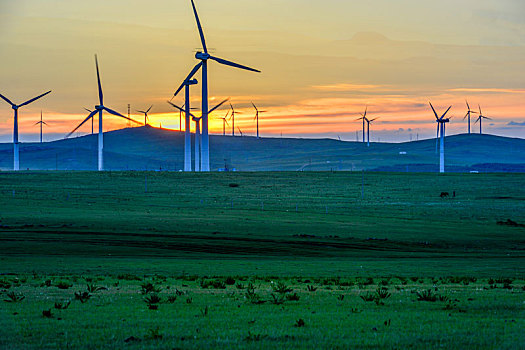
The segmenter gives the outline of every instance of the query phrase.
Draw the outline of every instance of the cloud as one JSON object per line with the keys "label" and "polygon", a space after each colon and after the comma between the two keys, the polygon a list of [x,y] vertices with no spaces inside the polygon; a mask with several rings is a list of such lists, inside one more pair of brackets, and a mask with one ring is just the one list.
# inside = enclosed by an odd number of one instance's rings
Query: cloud
{"label": "cloud", "polygon": [[373,90],[377,89],[383,86],[379,85],[363,84],[356,84],[340,83],[338,84],[320,85],[316,85],[312,86],[312,88],[318,90],[335,92],[348,91],[372,90]]}
{"label": "cloud", "polygon": [[507,126],[525,126],[525,122],[516,122],[512,121],[508,123],[507,122]]}
{"label": "cloud", "polygon": [[510,93],[525,94],[525,89],[514,89],[492,88],[456,88],[454,89],[450,89],[447,91],[454,92],[459,92],[478,93]]}

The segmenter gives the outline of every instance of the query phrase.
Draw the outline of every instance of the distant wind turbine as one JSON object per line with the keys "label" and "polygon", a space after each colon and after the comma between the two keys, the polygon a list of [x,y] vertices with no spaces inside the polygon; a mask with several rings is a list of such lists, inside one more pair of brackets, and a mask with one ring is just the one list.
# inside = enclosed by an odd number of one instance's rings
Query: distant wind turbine
{"label": "distant wind turbine", "polygon": [[374,121],[378,119],[379,117],[369,120],[368,118],[366,118],[367,126],[367,147],[371,146],[370,145],[370,124]]}
{"label": "distant wind turbine", "polygon": [[0,94],[0,98],[9,103],[14,111],[14,122],[13,137],[13,141],[14,163],[13,170],[18,171],[19,169],[19,148],[18,125],[18,109],[33,102],[50,93],[51,90],[27,101],[18,105],[17,105],[12,102],[6,97]]}
{"label": "distant wind turbine", "polygon": [[43,125],[49,126],[48,125],[47,123],[43,121],[43,115],[41,110],[41,116],[40,121],[37,122],[33,125],[37,125],[40,124],[40,143],[43,143]]}
{"label": "distant wind turbine", "polygon": [[[185,148],[184,167],[184,171],[188,172],[192,170],[191,163],[191,133],[190,116],[193,121],[201,119],[195,116],[190,112],[188,107],[189,103],[185,104],[185,109],[176,105],[170,101],[166,102],[181,112],[185,113]],[[199,151],[196,145],[196,149],[195,160],[199,159]],[[190,84],[186,85],[187,89],[187,93],[189,93],[189,85]],[[199,127],[199,123],[196,121],[196,127]],[[196,143],[198,143],[197,140],[197,129],[196,132]],[[198,167],[196,167],[196,171],[198,171]]]}
{"label": "distant wind turbine", "polygon": [[259,111],[253,102],[252,103],[253,107],[255,108],[256,112],[254,119],[255,121],[256,119],[257,135],[257,139],[259,139],[259,113],[264,113],[267,111]]}
{"label": "distant wind turbine", "polygon": [[232,104],[230,103],[231,112],[232,130],[232,136],[235,136],[235,115],[238,114],[242,114],[242,112],[236,112]]}
{"label": "distant wind turbine", "polygon": [[95,59],[96,67],[98,88],[99,100],[99,105],[95,105],[95,110],[90,113],[77,127],[66,136],[67,139],[86,122],[94,117],[98,112],[99,116],[98,146],[98,170],[102,172],[104,168],[103,165],[103,110],[113,115],[118,116],[135,123],[140,124],[140,123],[117,112],[109,108],[104,106],[103,101],[103,95],[100,77],[97,55],[95,55]]}
{"label": "distant wind turbine", "polygon": [[237,127],[241,137],[243,136],[242,130],[238,127]]}
{"label": "distant wind turbine", "polygon": [[229,124],[227,120],[228,116],[230,112],[230,110],[228,110],[225,116],[220,118],[223,122],[223,136],[225,136],[226,125],[230,126],[229,125]]}
{"label": "distant wind turbine", "polygon": [[144,124],[145,126],[148,125],[148,114],[151,109],[154,106],[152,105],[145,111],[137,110],[137,112],[144,114]]}
{"label": "distant wind turbine", "polygon": [[363,137],[362,138],[362,142],[365,143],[365,122],[369,120],[366,118],[367,112],[367,108],[366,106],[364,114],[362,113],[360,113],[362,117],[355,120],[362,120],[362,133]]}
{"label": "distant wind turbine", "polygon": [[[91,118],[91,133],[93,136],[94,132],[94,118]],[[88,113],[92,113],[93,111],[87,108],[84,108],[84,111],[85,109]]]}
{"label": "distant wind turbine", "polygon": [[208,123],[208,78],[207,65],[209,59],[221,64],[254,72],[261,72],[258,70],[223,59],[212,56],[209,54],[206,44],[204,34],[196,8],[193,0],[191,2],[202,46],[204,52],[197,52],[195,58],[201,61],[196,67],[197,69],[202,68],[202,115],[202,131],[203,135],[202,144],[202,152],[201,167],[202,171],[210,171],[209,156],[209,146]]}
{"label": "distant wind turbine", "polygon": [[478,105],[479,109],[479,114],[477,119],[475,123],[477,123],[479,120],[480,134],[482,134],[482,121],[483,119],[492,120],[492,119],[483,115],[482,112],[480,105]]}
{"label": "distant wind turbine", "polygon": [[429,102],[430,105],[435,116],[437,125],[437,134],[439,138],[440,136],[440,173],[444,173],[444,147],[445,127],[446,123],[450,122],[450,118],[445,118],[445,115],[448,113],[452,106],[449,107],[441,117],[439,117],[431,103]]}
{"label": "distant wind turbine", "polygon": [[477,114],[477,112],[471,110],[469,104],[467,100],[465,101],[468,109],[466,114],[464,118],[463,119],[464,121],[467,117],[468,119],[468,134],[472,133],[471,132],[471,114]]}

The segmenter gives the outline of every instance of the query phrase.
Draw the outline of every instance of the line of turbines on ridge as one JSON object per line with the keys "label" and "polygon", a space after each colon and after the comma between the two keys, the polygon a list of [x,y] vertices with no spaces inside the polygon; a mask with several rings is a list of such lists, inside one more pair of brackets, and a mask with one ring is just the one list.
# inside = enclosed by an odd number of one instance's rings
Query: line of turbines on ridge
{"label": "line of turbines on ridge", "polygon": [[[209,60],[232,67],[254,72],[260,72],[259,70],[230,61],[210,55],[207,48],[204,34],[195,5],[194,0],[190,0],[193,10],[203,50],[196,53],[195,58],[199,61],[185,78],[168,103],[179,111],[180,119],[184,113],[185,119],[184,156],[184,171],[192,171],[191,160],[191,141],[190,118],[195,124],[195,171],[210,171],[208,119],[209,114],[216,110],[230,99],[224,100],[209,110],[208,103],[208,80],[207,73]],[[90,113],[66,138],[70,136],[91,118],[93,134],[93,121],[96,114],[98,114],[98,171],[104,170],[103,153],[103,112],[126,119],[130,122],[142,124],[105,106],[103,100],[103,95],[97,56],[95,54],[95,61],[98,87],[99,103],[94,110],[85,109]],[[13,152],[14,170],[19,171],[18,109],[35,101],[49,94],[51,90],[18,105],[14,103],[6,97],[0,94],[0,98],[9,103],[14,111]],[[449,107],[440,118],[431,103],[430,105],[436,119],[437,126],[436,149],[437,153],[438,140],[440,145],[440,172],[444,172],[444,147],[445,127],[446,123],[450,122],[450,118],[444,118],[452,106]],[[201,116],[197,117],[191,113],[190,98],[190,87],[199,83],[193,76],[201,69],[201,104]],[[370,143],[370,124],[378,118],[371,119],[367,118],[368,107],[358,120],[363,120],[363,142],[365,142],[365,122],[367,127],[366,134],[368,147]],[[184,89],[184,104],[180,107],[172,102],[173,98],[177,96]],[[237,113],[230,102],[232,127],[232,136],[235,136],[235,115]],[[259,111],[253,102],[251,102],[256,112],[255,117],[257,128],[257,138],[259,138],[259,114],[266,111]],[[470,122],[471,114],[478,113],[471,110],[467,101],[468,111],[464,118],[468,118],[468,133],[471,133]],[[482,133],[482,119],[491,119],[483,115],[480,107],[476,124],[479,120],[480,134]],[[42,126],[48,124],[43,121],[41,112],[41,120],[34,125],[40,125],[40,142],[42,142]],[[220,118],[223,122],[223,136],[225,132],[229,110],[225,117]],[[136,111],[145,115],[145,124],[147,126],[148,114],[152,107],[144,111]]]}

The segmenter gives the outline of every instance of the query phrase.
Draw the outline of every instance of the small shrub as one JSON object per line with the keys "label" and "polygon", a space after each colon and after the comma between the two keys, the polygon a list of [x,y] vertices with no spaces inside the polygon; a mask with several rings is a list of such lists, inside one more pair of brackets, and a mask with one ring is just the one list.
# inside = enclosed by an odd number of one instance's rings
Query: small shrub
{"label": "small shrub", "polygon": [[7,302],[11,302],[14,303],[22,301],[25,297],[24,295],[20,293],[16,293],[12,291],[7,293],[7,297],[10,299],[6,299],[3,301]]}
{"label": "small shrub", "polygon": [[243,290],[245,288],[243,284],[239,282],[239,283],[236,284],[236,288],[240,290]]}
{"label": "small shrub", "polygon": [[51,313],[51,309],[47,309],[49,310],[43,310],[42,312],[42,316],[45,318],[52,318],[53,316],[52,311]]}
{"label": "small shrub", "polygon": [[366,302],[370,302],[375,301],[377,297],[375,293],[366,292],[368,293],[365,294],[360,296],[361,299]]}
{"label": "small shrub", "polygon": [[389,293],[387,288],[383,287],[381,288],[377,288],[376,293],[378,299],[386,299],[390,297],[391,295],[391,293]]}
{"label": "small shrub", "polygon": [[339,301],[343,301],[345,297],[345,295],[341,294],[342,295],[338,295],[337,298]]}
{"label": "small shrub", "polygon": [[298,319],[295,324],[294,327],[301,328],[299,327],[304,327],[305,325],[305,321],[302,319]]}
{"label": "small shrub", "polygon": [[273,285],[272,288],[274,291],[275,292],[282,294],[284,294],[292,292],[293,290],[287,286],[284,282],[280,281],[278,283]]}
{"label": "small shrub", "polygon": [[94,284],[87,284],[87,288],[88,292],[93,293],[103,290],[107,290],[107,288],[102,286],[97,286]]}
{"label": "small shrub", "polygon": [[68,281],[58,281],[55,285],[57,288],[62,289],[70,289],[68,288],[72,287],[72,283],[71,283]]}
{"label": "small shrub", "polygon": [[209,309],[209,308],[207,305],[205,308],[200,310],[201,311],[201,315],[204,317],[208,315]]}
{"label": "small shrub", "polygon": [[135,275],[131,274],[119,274],[117,277],[118,280],[136,281],[142,281],[142,278],[139,277]]}
{"label": "small shrub", "polygon": [[210,280],[203,279],[200,283],[201,288],[206,289],[212,288],[215,289],[226,289],[226,284],[224,281],[218,280]]}
{"label": "small shrub", "polygon": [[11,282],[5,279],[1,279],[3,280],[0,280],[0,288],[3,289],[9,289],[11,286],[12,285]]}
{"label": "small shrub", "polygon": [[229,276],[225,279],[225,284],[228,285],[234,285],[236,281],[235,280],[233,277]]}
{"label": "small shrub", "polygon": [[449,301],[449,300],[448,296],[442,295],[438,295],[438,300],[441,302],[445,302]]}
{"label": "small shrub", "polygon": [[64,303],[60,302],[55,302],[54,307],[56,309],[67,309],[71,303],[71,302],[69,299],[68,301]]}
{"label": "small shrub", "polygon": [[160,303],[162,299],[161,298],[159,295],[153,293],[144,298],[144,301],[148,304],[156,304]]}
{"label": "small shrub", "polygon": [[314,292],[318,289],[312,285],[307,285],[307,291],[312,292]]}
{"label": "small shrub", "polygon": [[188,304],[191,304],[193,301],[194,300],[190,297],[189,296],[186,300],[187,305]]}
{"label": "small shrub", "polygon": [[159,292],[163,289],[161,288],[156,286],[150,282],[145,283],[141,284],[141,292],[142,294],[157,293],[161,293]]}
{"label": "small shrub", "polygon": [[43,285],[46,287],[50,287],[52,284],[52,283],[51,279],[48,279],[44,281]]}
{"label": "small shrub", "polygon": [[262,340],[262,339],[267,337],[268,336],[264,335],[252,333],[249,330],[248,336],[243,339],[246,341],[258,341]]}
{"label": "small shrub", "polygon": [[148,329],[148,331],[145,337],[147,339],[155,340],[159,340],[163,338],[163,334],[160,332],[159,327],[154,328],[156,329]]}
{"label": "small shrub", "polygon": [[417,294],[417,300],[420,301],[425,301],[434,302],[438,300],[438,299],[437,295],[433,293],[431,289],[426,289],[428,290],[418,291]]}
{"label": "small shrub", "polygon": [[271,303],[276,305],[280,305],[284,303],[285,299],[283,295],[284,294],[282,294],[278,296],[272,293],[271,295],[272,299],[270,301]]}
{"label": "small shrub", "polygon": [[170,303],[174,303],[176,301],[177,297],[176,295],[171,295],[167,297],[167,302]]}
{"label": "small shrub", "polygon": [[84,303],[86,302],[91,298],[91,294],[90,293],[86,291],[82,292],[78,291],[79,292],[75,292],[75,299],[81,301],[79,302]]}
{"label": "small shrub", "polygon": [[298,301],[300,300],[300,296],[296,293],[292,293],[294,294],[287,294],[286,296],[286,300],[291,301]]}

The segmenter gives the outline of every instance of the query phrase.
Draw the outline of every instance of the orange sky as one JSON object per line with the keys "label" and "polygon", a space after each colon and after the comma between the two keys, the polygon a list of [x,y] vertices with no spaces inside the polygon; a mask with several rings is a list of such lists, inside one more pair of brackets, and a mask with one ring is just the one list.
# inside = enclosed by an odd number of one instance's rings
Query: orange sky
{"label": "orange sky", "polygon": [[[447,129],[448,134],[466,132],[466,123],[462,119],[466,112],[465,98],[476,111],[478,103],[482,105],[484,114],[494,118],[484,124],[484,132],[517,137],[525,136],[524,98],[525,94],[525,21],[516,13],[525,13],[525,6],[519,1],[466,0],[460,4],[454,3],[455,12],[445,11],[447,0],[439,6],[408,0],[400,0],[394,7],[388,0],[375,0],[365,4],[354,4],[333,0],[309,2],[307,6],[295,0],[269,1],[263,6],[258,2],[250,0],[240,3],[227,0],[220,6],[210,0],[196,0],[209,47],[215,55],[263,70],[260,75],[210,63],[210,95],[217,101],[229,96],[239,113],[235,124],[246,134],[255,135],[254,112],[251,101],[268,112],[260,116],[260,131],[263,136],[338,137],[354,141],[362,123],[355,120],[368,104],[370,117],[379,117],[372,127],[371,140],[405,141],[412,137],[433,137],[435,125],[428,101],[442,111],[451,105],[452,124]],[[3,34],[0,40],[0,93],[19,103],[52,88],[52,94],[20,110],[21,142],[38,139],[38,127],[34,125],[42,109],[49,126],[45,131],[47,140],[63,137],[85,118],[83,107],[93,108],[97,101],[96,79],[93,54],[98,52],[106,106],[127,115],[127,103],[131,104],[133,118],[144,120],[135,110],[154,106],[150,115],[151,124],[179,130],[179,116],[165,103],[196,61],[193,57],[199,41],[189,1],[152,0],[145,4],[139,1],[90,2],[50,0],[44,4],[35,0],[0,5],[0,24]],[[12,109],[0,100],[0,143],[12,140]],[[211,133],[222,133],[222,117],[226,112],[226,106],[210,119]],[[115,117],[105,118],[105,130],[124,127],[128,123]],[[192,88],[192,106],[199,107],[200,88]],[[90,132],[92,126],[88,123],[79,130],[79,134]],[[182,106],[182,96],[173,101]]]}

